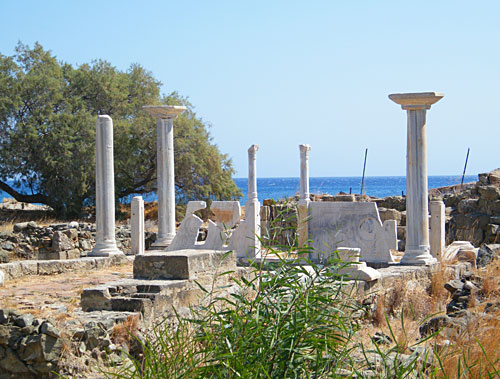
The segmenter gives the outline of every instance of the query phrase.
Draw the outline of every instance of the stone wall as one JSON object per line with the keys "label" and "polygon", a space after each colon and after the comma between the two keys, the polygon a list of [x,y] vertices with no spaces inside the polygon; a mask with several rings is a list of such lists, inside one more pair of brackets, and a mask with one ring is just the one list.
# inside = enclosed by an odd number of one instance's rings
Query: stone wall
{"label": "stone wall", "polygon": [[56,369],[61,355],[63,344],[59,332],[53,325],[46,321],[35,319],[33,315],[29,314],[21,314],[13,310],[5,310],[0,310],[0,377],[21,378],[44,378],[53,377],[50,373]]}
{"label": "stone wall", "polygon": [[[53,224],[46,226],[39,226],[34,221],[15,224],[11,233],[7,232],[0,232],[0,263],[7,263],[13,260],[47,260],[74,259],[87,256],[94,246],[96,233],[95,224],[74,222]],[[117,247],[127,254],[130,253],[130,225],[121,225],[116,228],[116,233]],[[146,249],[156,239],[156,233],[146,232]]]}
{"label": "stone wall", "polygon": [[496,170],[485,174],[480,174],[478,182],[466,186],[462,189],[458,188],[454,188],[449,191],[443,190],[442,196],[447,208],[447,221],[446,230],[447,236],[446,240],[447,244],[459,240],[465,240],[470,241],[476,248],[484,243],[498,243],[500,239],[500,170]]}

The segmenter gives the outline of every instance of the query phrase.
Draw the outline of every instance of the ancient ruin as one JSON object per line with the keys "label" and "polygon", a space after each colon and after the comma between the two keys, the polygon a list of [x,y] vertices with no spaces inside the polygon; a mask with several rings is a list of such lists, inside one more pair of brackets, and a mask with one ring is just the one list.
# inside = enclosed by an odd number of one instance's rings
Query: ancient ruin
{"label": "ancient ruin", "polygon": [[158,235],[153,247],[157,248],[161,250],[167,247],[172,241],[176,233],[175,214],[175,184],[174,161],[174,143],[173,120],[187,108],[183,106],[164,106],[145,106],[143,107],[151,116],[157,120],[157,161],[158,205]]}
{"label": "ancient ruin", "polygon": [[124,254],[116,247],[115,232],[115,202],[114,179],[113,137],[113,125],[111,117],[105,115],[97,117],[96,136],[96,223],[97,235],[96,244],[89,256],[108,256],[116,254]]}
{"label": "ancient ruin", "polygon": [[[217,295],[226,296],[237,290],[230,278],[244,278],[249,272],[248,266],[255,262],[264,265],[284,259],[287,264],[300,265],[309,271],[311,262],[321,265],[331,258],[337,258],[346,265],[337,271],[354,287],[353,293],[365,302],[373,292],[386,293],[400,279],[417,281],[421,278],[428,279],[437,268],[437,260],[457,262],[458,279],[447,287],[454,297],[447,310],[446,322],[467,308],[472,291],[464,270],[484,266],[500,252],[500,245],[494,244],[499,236],[500,173],[483,174],[473,188],[464,187],[462,195],[453,190],[428,194],[425,129],[426,110],[444,96],[434,92],[419,94],[394,94],[389,97],[408,112],[407,196],[384,199],[374,199],[361,195],[317,196],[309,192],[309,156],[312,146],[300,144],[300,191],[294,204],[297,239],[283,255],[269,253],[265,235],[277,206],[258,200],[257,173],[257,144],[248,148],[248,199],[243,209],[238,201],[211,201],[210,208],[213,216],[205,221],[195,213],[208,207],[204,201],[190,201],[180,226],[175,230],[175,209],[173,157],[173,121],[185,108],[168,106],[144,107],[158,121],[158,236],[152,244],[152,233],[145,230],[144,201],[139,195],[131,200],[130,226],[115,227],[112,120],[109,116],[98,116],[96,139],[96,225],[75,222],[42,228],[33,223],[15,224],[16,238],[0,236],[0,247],[35,259],[0,264],[0,283],[29,276],[67,273],[82,270],[94,270],[122,263],[134,265],[132,276],[111,277],[97,285],[87,285],[81,292],[79,317],[91,321],[75,333],[87,348],[108,345],[109,331],[115,324],[134,316],[147,325],[172,314],[190,315],[192,305],[204,301],[203,287],[210,287],[217,273],[231,272],[231,277],[224,277],[219,284],[225,289]],[[56,357],[61,351],[61,334],[44,320],[34,329],[34,320],[19,314],[0,311],[0,323],[14,330],[25,324],[34,330],[30,338],[36,338],[45,349],[50,343],[53,349],[38,366],[44,373],[56,364]],[[14,352],[10,358],[23,370],[32,364],[24,344],[7,346]],[[479,231],[465,228],[467,211],[477,216]],[[448,233],[466,238],[470,231],[474,245],[466,241],[450,241]],[[108,325],[108,332],[97,331],[99,323]],[[27,251],[28,240],[37,248]],[[94,332],[102,336],[94,338]]]}

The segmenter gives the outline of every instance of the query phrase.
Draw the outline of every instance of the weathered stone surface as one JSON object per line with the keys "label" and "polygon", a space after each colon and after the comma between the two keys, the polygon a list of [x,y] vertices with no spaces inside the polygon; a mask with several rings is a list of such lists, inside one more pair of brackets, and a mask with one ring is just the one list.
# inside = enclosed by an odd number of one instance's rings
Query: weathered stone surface
{"label": "weathered stone surface", "polygon": [[179,250],[179,251],[164,253],[150,253],[140,256],[136,256],[134,263],[134,278],[139,279],[157,279],[170,280],[195,279],[198,273],[213,272],[217,269],[230,269],[236,267],[236,259],[234,254],[225,252],[216,251],[194,250]]}
{"label": "weathered stone surface", "polygon": [[380,218],[383,224],[386,220],[396,220],[398,225],[400,225],[401,220],[402,216],[400,212],[394,209],[378,208]]}
{"label": "weathered stone surface", "polygon": [[456,241],[446,247],[442,257],[444,261],[449,261],[454,260],[456,256],[460,249],[465,249],[467,250],[474,249],[474,247],[470,242],[466,241]]}
{"label": "weathered stone surface", "polygon": [[499,258],[500,256],[500,244],[483,244],[479,249],[477,256],[476,265],[479,267],[484,267],[488,265],[494,258]]}
{"label": "weathered stone surface", "polygon": [[464,284],[461,280],[456,280],[456,279],[448,282],[444,285],[445,289],[449,291],[452,295],[457,291],[463,290]]}
{"label": "weathered stone surface", "polygon": [[339,247],[334,254],[338,255],[338,256],[342,262],[349,262],[353,263],[345,267],[340,268],[338,272],[341,275],[346,275],[349,279],[370,282],[381,278],[381,274],[376,270],[372,268],[367,266],[365,262],[360,262],[360,248],[351,248]]}
{"label": "weathered stone surface", "polygon": [[388,209],[393,209],[401,212],[406,210],[406,200],[404,197],[400,196],[391,196],[380,199],[376,199],[375,201],[379,207],[382,207]]}
{"label": "weathered stone surface", "polygon": [[451,322],[451,318],[446,315],[441,315],[432,318],[420,326],[419,331],[422,338],[423,338],[429,335],[438,331],[444,327],[448,326]]}
{"label": "weathered stone surface", "polygon": [[15,325],[21,328],[32,325],[34,318],[32,314],[27,313],[25,314],[19,315],[14,321],[14,325]]}
{"label": "weathered stone surface", "polygon": [[38,265],[36,261],[19,261],[19,264],[21,268],[22,276],[33,275],[37,275],[38,273]]}
{"label": "weathered stone surface", "polygon": [[41,275],[51,275],[56,274],[64,272],[63,271],[62,261],[56,260],[49,260],[47,261],[39,261],[38,264],[38,274]]}
{"label": "weathered stone surface", "polygon": [[206,208],[206,203],[203,201],[190,201],[187,205],[185,216],[171,244],[168,246],[167,251],[173,251],[185,249],[192,249],[195,247],[199,230],[203,222],[199,217],[193,213],[197,211]]}
{"label": "weathered stone surface", "polygon": [[0,265],[0,269],[4,271],[6,278],[4,279],[9,280],[14,279],[22,276],[22,270],[21,266],[19,262],[10,262],[12,263],[2,264]]}
{"label": "weathered stone surface", "polygon": [[51,323],[47,321],[43,321],[40,326],[39,329],[39,333],[45,334],[51,336],[55,338],[59,338],[60,337],[60,333],[59,332]]}
{"label": "weathered stone surface", "polygon": [[81,298],[81,304],[82,310],[86,312],[96,310],[112,310],[111,301],[111,296],[108,287],[95,287],[89,288],[83,290]]}
{"label": "weathered stone surface", "polygon": [[73,242],[77,241],[78,237],[78,230],[70,226],[70,229],[65,230],[64,233],[69,239]]}
{"label": "weathered stone surface", "polygon": [[74,248],[74,245],[70,238],[67,236],[65,232],[57,231],[55,231],[52,240],[52,249],[54,252],[58,252],[70,250]]}
{"label": "weathered stone surface", "polygon": [[11,253],[8,251],[1,249],[0,250],[0,263],[6,263],[10,262],[11,258]]}
{"label": "weathered stone surface", "polygon": [[391,249],[397,250],[396,225],[395,221],[387,220],[383,225],[378,215],[376,203],[366,202],[341,203],[337,202],[310,202],[309,238],[313,241],[312,246],[315,252],[327,252],[333,251],[339,246],[361,248],[361,260],[371,262],[394,262],[391,253]]}
{"label": "weathered stone surface", "polygon": [[9,251],[9,252],[14,250],[14,244],[8,241],[6,241],[0,245],[0,247],[2,250]]}
{"label": "weathered stone surface", "polygon": [[19,374],[25,373],[29,373],[30,371],[26,365],[16,354],[13,350],[7,347],[5,356],[0,362],[0,367],[8,373]]}
{"label": "weathered stone surface", "polygon": [[152,311],[152,301],[147,298],[111,297],[111,310],[116,311],[140,312],[147,318],[149,317]]}
{"label": "weathered stone surface", "polygon": [[470,213],[477,212],[478,205],[479,199],[464,199],[459,202],[457,206],[458,212],[463,213]]}
{"label": "weathered stone surface", "polygon": [[31,221],[29,222],[25,222],[14,224],[13,229],[14,232],[20,232],[27,229],[32,229],[37,228],[37,224],[35,222]]}
{"label": "weathered stone surface", "polygon": [[489,201],[496,200],[500,199],[500,189],[496,186],[492,185],[488,185],[486,186],[482,186],[478,187],[478,191],[482,199]]}

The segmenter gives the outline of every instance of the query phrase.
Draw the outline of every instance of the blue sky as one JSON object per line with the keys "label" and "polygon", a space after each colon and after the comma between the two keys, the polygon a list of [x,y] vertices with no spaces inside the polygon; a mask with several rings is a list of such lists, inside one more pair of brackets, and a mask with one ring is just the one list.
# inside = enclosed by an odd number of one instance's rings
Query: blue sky
{"label": "blue sky", "polygon": [[386,96],[395,92],[441,91],[446,96],[427,113],[428,171],[430,175],[461,175],[467,149],[471,148],[467,174],[475,174],[499,167],[498,141],[500,127],[497,115],[500,80],[500,2],[496,1],[254,1],[54,1],[5,1],[0,2],[0,53],[11,56],[18,41],[32,45],[36,40],[62,60],[77,65],[101,58],[124,70],[132,63],[140,63],[162,81],[164,94],[176,90],[190,99],[198,115],[210,124],[214,142],[232,158],[239,177],[247,176],[247,147],[259,143],[258,174],[263,177],[299,176],[299,143],[311,144],[310,176],[361,176],[364,152],[368,147],[367,175],[405,175],[406,114]]}

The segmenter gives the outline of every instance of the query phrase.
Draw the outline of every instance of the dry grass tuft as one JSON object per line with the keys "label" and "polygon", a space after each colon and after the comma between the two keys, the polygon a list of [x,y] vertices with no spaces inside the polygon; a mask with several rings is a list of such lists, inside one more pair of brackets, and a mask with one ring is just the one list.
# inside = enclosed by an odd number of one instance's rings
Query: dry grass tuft
{"label": "dry grass tuft", "polygon": [[489,315],[476,315],[473,319],[469,320],[467,327],[453,340],[451,346],[440,351],[440,355],[443,366],[443,370],[446,377],[456,377],[458,372],[467,373],[464,377],[471,378],[496,377],[500,377],[500,346],[498,342],[500,339],[500,312],[493,316]]}
{"label": "dry grass tuft", "polygon": [[385,303],[387,314],[393,316],[397,314],[401,307],[405,299],[405,296],[407,291],[406,286],[406,282],[401,279],[396,281],[395,281],[391,291],[389,293],[385,298]]}
{"label": "dry grass tuft", "polygon": [[131,338],[137,335],[138,331],[139,321],[139,315],[132,315],[127,318],[127,320],[119,324],[116,324],[113,328],[111,338],[114,343],[119,346],[125,344],[130,347]]}
{"label": "dry grass tuft", "polygon": [[483,278],[478,294],[484,299],[495,299],[500,297],[500,262],[496,259],[483,269],[475,273]]}
{"label": "dry grass tuft", "polygon": [[385,314],[384,302],[384,297],[380,295],[378,295],[375,302],[375,309],[373,315],[373,322],[375,326],[380,326],[384,325],[386,321]]}

